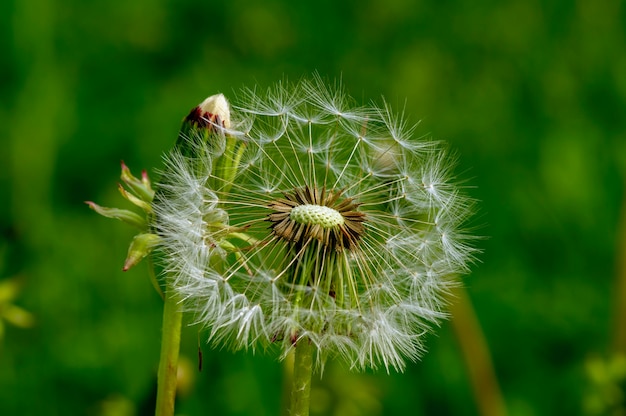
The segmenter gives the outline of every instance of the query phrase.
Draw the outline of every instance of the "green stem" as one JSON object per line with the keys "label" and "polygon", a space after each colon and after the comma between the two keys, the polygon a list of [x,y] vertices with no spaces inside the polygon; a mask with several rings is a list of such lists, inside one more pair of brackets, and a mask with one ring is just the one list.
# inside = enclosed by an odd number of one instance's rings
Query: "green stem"
{"label": "green stem", "polygon": [[313,347],[308,339],[302,338],[297,341],[295,351],[293,380],[291,396],[291,409],[290,416],[309,416],[310,396],[312,374],[313,352]]}
{"label": "green stem", "polygon": [[503,396],[496,375],[488,345],[472,304],[467,293],[463,287],[457,287],[453,293],[456,298],[452,303],[451,311],[453,316],[451,322],[467,367],[469,379],[471,384],[478,409],[478,413],[482,416],[505,416],[507,412]]}
{"label": "green stem", "polygon": [[283,375],[282,385],[281,390],[282,390],[281,399],[281,416],[290,416],[290,401],[291,389],[293,382],[294,358],[294,354],[292,350],[284,359],[282,363]]}
{"label": "green stem", "polygon": [[156,407],[156,416],[172,416],[174,412],[175,398],[176,394],[178,362],[181,332],[182,314],[179,303],[179,299],[168,290],[166,293],[163,313],[162,336],[160,359],[158,373],[158,385]]}

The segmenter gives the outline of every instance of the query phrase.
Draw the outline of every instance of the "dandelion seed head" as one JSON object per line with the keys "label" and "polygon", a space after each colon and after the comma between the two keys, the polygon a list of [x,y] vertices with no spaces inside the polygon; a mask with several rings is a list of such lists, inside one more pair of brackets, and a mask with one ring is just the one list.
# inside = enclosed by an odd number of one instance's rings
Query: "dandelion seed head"
{"label": "dandelion seed head", "polygon": [[475,203],[464,195],[452,176],[453,160],[441,144],[416,136],[403,115],[394,113],[388,104],[359,108],[338,84],[331,87],[316,78],[294,84],[280,83],[263,93],[247,89],[229,105],[225,98],[214,99],[214,112],[228,113],[228,126],[220,116],[207,125],[210,133],[204,141],[182,137],[192,143],[191,153],[175,148],[165,156],[163,179],[153,205],[155,216],[154,227],[161,237],[164,267],[172,286],[185,301],[186,308],[194,313],[197,322],[207,328],[212,343],[234,349],[279,348],[282,358],[304,337],[316,346],[319,369],[330,356],[342,359],[355,369],[378,368],[402,370],[407,360],[415,360],[423,353],[424,332],[445,317],[445,297],[457,273],[466,273],[476,253],[473,235],[465,228]]}

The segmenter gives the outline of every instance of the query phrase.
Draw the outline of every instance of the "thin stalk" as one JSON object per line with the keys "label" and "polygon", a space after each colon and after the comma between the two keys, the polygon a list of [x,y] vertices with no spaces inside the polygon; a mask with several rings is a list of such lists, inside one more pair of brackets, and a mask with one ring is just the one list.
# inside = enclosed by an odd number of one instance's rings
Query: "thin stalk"
{"label": "thin stalk", "polygon": [[295,350],[293,381],[291,395],[291,409],[290,416],[308,416],[309,414],[312,372],[313,354],[313,346],[307,338],[298,339]]}
{"label": "thin stalk", "polygon": [[154,267],[154,262],[152,258],[152,256],[147,256],[148,266],[148,270],[149,276],[151,283],[163,301],[164,299],[165,301],[165,295],[160,286],[157,278],[156,275]]}
{"label": "thin stalk", "polygon": [[463,355],[476,402],[480,416],[506,416],[505,404],[495,372],[487,343],[469,298],[465,290],[460,287],[454,290],[454,302],[452,302],[452,325]]}
{"label": "thin stalk", "polygon": [[171,290],[167,290],[165,298],[163,316],[161,349],[158,373],[158,386],[155,416],[173,416],[176,395],[178,362],[181,332],[182,314],[179,303],[178,297],[173,294]]}
{"label": "thin stalk", "polygon": [[626,254],[626,196],[622,203],[621,212],[618,229],[618,240],[616,249],[617,267],[617,275],[614,285],[614,296],[613,331],[613,351],[617,354],[626,354]]}

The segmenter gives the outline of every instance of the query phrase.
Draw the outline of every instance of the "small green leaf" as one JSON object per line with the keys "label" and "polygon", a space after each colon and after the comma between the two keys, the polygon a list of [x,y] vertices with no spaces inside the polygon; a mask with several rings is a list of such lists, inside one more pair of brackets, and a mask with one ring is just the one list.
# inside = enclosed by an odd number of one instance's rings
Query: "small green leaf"
{"label": "small green leaf", "polygon": [[142,178],[141,180],[132,175],[130,170],[122,160],[121,165],[121,178],[124,183],[144,202],[149,203],[153,200],[154,196],[154,191],[151,187],[150,181],[146,172],[142,170]]}
{"label": "small green leaf", "polygon": [[120,183],[117,188],[125,199],[126,199],[143,210],[147,213],[152,213],[152,208],[150,204],[139,198],[134,195],[126,190]]}
{"label": "small green leaf", "polygon": [[117,219],[143,230],[147,229],[147,224],[146,220],[139,215],[131,211],[123,209],[101,207],[93,202],[89,201],[84,201],[88,206],[99,214],[108,218],[112,218]]}

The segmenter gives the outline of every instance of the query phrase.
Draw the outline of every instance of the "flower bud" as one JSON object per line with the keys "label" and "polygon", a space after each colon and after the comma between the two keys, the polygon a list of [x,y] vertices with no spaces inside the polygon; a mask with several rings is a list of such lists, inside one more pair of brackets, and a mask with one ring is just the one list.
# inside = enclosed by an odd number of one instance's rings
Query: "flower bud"
{"label": "flower bud", "polygon": [[158,235],[149,233],[139,234],[134,237],[129,248],[126,260],[123,267],[123,271],[126,271],[137,264],[152,251],[153,247],[158,243],[159,239]]}
{"label": "flower bud", "polygon": [[177,145],[183,155],[187,157],[194,157],[202,150],[199,150],[207,145],[213,154],[222,154],[226,148],[225,139],[225,129],[229,129],[231,125],[230,110],[229,104],[223,94],[218,94],[207,97],[202,103],[193,108],[184,120],[180,130]]}
{"label": "flower bud", "polygon": [[215,94],[207,98],[200,104],[192,110],[185,120],[189,122],[194,123],[199,127],[210,128],[211,125],[215,125],[226,128],[230,128],[231,125],[229,104],[223,94]]}

